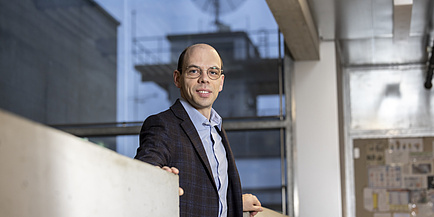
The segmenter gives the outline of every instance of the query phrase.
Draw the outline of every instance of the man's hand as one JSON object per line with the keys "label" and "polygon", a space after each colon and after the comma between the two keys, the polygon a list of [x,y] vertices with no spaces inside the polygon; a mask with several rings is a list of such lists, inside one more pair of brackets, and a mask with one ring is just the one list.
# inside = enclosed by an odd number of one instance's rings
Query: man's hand
{"label": "man's hand", "polygon": [[250,212],[250,215],[251,217],[255,216],[258,212],[262,212],[263,210],[260,202],[257,198],[257,197],[251,194],[244,194],[242,195],[243,205],[243,211],[246,212]]}
{"label": "man's hand", "polygon": [[[160,168],[176,175],[177,175],[179,174],[179,170],[177,168],[173,167],[164,166]],[[184,190],[180,187],[179,188],[179,196],[182,196],[184,194]]]}

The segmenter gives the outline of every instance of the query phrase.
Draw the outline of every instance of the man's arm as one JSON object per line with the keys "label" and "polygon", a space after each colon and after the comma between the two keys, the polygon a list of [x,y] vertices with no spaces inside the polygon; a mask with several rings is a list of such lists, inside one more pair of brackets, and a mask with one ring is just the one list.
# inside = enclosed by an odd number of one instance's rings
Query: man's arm
{"label": "man's arm", "polygon": [[[166,142],[168,137],[167,133],[168,131],[165,125],[165,122],[156,116],[150,116],[144,123],[141,130],[140,135],[140,145],[137,151],[135,158],[140,160],[154,165],[160,168],[176,175],[179,175],[179,170],[176,168],[167,166],[170,156],[167,146]],[[179,194],[181,197],[184,193],[183,189],[180,186],[179,190]]]}
{"label": "man's arm", "polygon": [[163,120],[157,116],[149,116],[145,121],[140,132],[140,144],[137,150],[135,158],[136,159],[149,163],[156,166],[162,167],[168,165],[170,161],[170,153],[168,149],[167,141],[169,141],[168,130],[166,125],[167,123]]}
{"label": "man's arm", "polygon": [[243,205],[243,211],[246,212],[250,212],[250,215],[251,217],[255,216],[258,212],[262,212],[263,210],[260,202],[257,198],[257,197],[251,194],[244,194],[242,195]]}

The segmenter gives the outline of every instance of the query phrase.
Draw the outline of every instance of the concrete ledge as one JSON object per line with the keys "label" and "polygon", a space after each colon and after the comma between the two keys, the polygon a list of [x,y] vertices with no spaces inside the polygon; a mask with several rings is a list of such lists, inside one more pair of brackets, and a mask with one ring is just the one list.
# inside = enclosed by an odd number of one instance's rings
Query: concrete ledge
{"label": "concrete ledge", "polygon": [[40,217],[75,217],[79,216],[108,217],[131,216],[179,216],[178,177],[148,164],[122,156],[114,152],[78,138],[69,134],[24,119],[0,110],[0,180],[0,216],[25,217],[29,216]]}
{"label": "concrete ledge", "polygon": [[[254,216],[257,217],[289,217],[286,215],[284,215],[275,211],[274,211],[266,208],[265,207],[263,211],[258,213],[258,214]],[[243,215],[243,217],[250,217],[250,213],[248,212],[244,212]]]}

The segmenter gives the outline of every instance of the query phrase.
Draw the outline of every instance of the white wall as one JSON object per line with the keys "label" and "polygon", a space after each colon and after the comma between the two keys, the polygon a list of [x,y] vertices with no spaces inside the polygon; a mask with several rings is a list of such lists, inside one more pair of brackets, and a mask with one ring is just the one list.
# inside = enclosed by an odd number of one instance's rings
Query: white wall
{"label": "white wall", "polygon": [[321,42],[320,47],[320,61],[309,61],[295,62],[294,67],[294,81],[293,79],[295,102],[295,135],[296,155],[295,162],[296,182],[298,186],[298,191],[299,205],[298,216],[303,217],[317,216],[326,217],[337,217],[342,216],[341,206],[341,193],[339,159],[338,122],[338,100],[337,92],[335,42]]}
{"label": "white wall", "polygon": [[143,216],[179,216],[178,177],[148,164],[122,156],[114,152],[73,136],[15,116],[0,110],[0,216],[15,217],[83,217],[87,216],[98,217]]}

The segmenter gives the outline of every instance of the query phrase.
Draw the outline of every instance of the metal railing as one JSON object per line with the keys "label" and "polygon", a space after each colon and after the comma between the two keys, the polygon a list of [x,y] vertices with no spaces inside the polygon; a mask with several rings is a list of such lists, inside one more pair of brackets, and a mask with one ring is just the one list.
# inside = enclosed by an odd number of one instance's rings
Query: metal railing
{"label": "metal railing", "polygon": [[[133,61],[134,65],[166,64],[171,63],[170,43],[166,36],[142,36],[140,37],[134,37],[132,44]],[[263,30],[248,31],[246,32],[254,45],[258,50],[261,58],[278,58],[279,54],[277,49],[279,45],[278,38],[279,33],[277,29],[261,29]]]}

